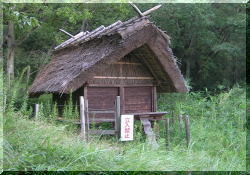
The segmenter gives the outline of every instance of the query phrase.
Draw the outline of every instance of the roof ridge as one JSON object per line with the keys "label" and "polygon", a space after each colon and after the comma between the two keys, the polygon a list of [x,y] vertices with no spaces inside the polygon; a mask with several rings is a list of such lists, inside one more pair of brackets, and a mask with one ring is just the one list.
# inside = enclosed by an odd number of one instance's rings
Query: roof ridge
{"label": "roof ridge", "polygon": [[63,42],[59,45],[54,48],[54,52],[55,51],[65,48],[69,46],[76,45],[80,43],[83,43],[92,39],[96,37],[100,38],[100,37],[109,34],[107,33],[112,33],[121,27],[122,28],[129,26],[130,23],[132,25],[137,22],[145,19],[149,17],[148,16],[144,16],[142,17],[134,17],[124,22],[123,22],[119,20],[113,23],[106,27],[103,25],[100,26],[90,32],[89,31],[83,32],[81,32],[77,34],[71,38]]}

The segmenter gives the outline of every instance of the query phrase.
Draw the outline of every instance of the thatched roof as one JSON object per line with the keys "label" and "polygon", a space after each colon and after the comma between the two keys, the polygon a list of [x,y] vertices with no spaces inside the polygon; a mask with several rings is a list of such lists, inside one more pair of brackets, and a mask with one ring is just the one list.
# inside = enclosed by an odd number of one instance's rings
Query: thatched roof
{"label": "thatched roof", "polygon": [[87,80],[95,75],[96,70],[105,69],[106,63],[112,63],[117,61],[138,48],[148,48],[152,54],[153,53],[152,57],[159,66],[169,82],[162,82],[163,91],[168,92],[169,88],[164,90],[164,86],[172,87],[170,91],[181,92],[187,92],[187,87],[185,86],[183,77],[177,65],[171,49],[169,46],[169,37],[155,25],[146,17],[136,17],[124,22],[119,21],[107,27],[101,26],[91,32],[82,32],[64,42],[55,48],[52,59],[45,67],[40,70],[29,90],[30,95],[45,93],[68,93],[77,89],[83,85]]}

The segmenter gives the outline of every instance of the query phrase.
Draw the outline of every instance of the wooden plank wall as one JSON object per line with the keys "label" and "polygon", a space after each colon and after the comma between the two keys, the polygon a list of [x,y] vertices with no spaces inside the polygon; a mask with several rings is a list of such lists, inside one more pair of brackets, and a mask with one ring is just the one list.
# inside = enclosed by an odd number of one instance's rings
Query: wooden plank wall
{"label": "wooden plank wall", "polygon": [[148,84],[146,85],[151,85],[153,84],[155,80],[153,76],[146,66],[136,58],[130,55],[128,55],[119,61],[115,63],[109,65],[109,68],[105,70],[101,70],[98,72],[96,74],[92,79],[88,81],[89,84],[106,85],[143,85]]}
{"label": "wooden plank wall", "polygon": [[[87,90],[87,95],[89,111],[106,110],[114,111],[115,109],[115,102],[116,96],[119,96],[119,88],[117,87],[88,87]],[[90,120],[97,119],[95,120],[111,119],[115,119],[115,115],[111,113],[106,113],[102,114],[98,113],[100,114],[89,114]]]}
{"label": "wooden plank wall", "polygon": [[[151,112],[156,110],[156,103],[154,102],[156,98],[156,89],[154,85],[155,81],[155,78],[145,64],[140,59],[135,57],[131,55],[128,55],[116,63],[111,64],[108,70],[101,70],[97,72],[93,79],[92,79],[87,82],[87,86],[77,89],[72,95],[74,105],[79,105],[79,96],[84,96],[84,98],[88,99],[88,103],[89,111],[104,110],[115,110],[115,102],[116,96],[120,96],[121,102],[121,114],[130,113],[147,112]],[[115,114],[109,113],[105,113],[91,114],[90,112],[89,116],[90,120],[111,121],[115,119]],[[62,105],[65,103],[66,97],[60,98],[57,96],[55,96],[58,103]],[[62,106],[60,109],[62,110]]]}
{"label": "wooden plank wall", "polygon": [[153,105],[152,98],[152,87],[126,87],[125,86],[124,91],[125,97],[124,95],[125,101],[125,108],[124,112],[126,113],[130,113],[147,112],[152,112],[152,103]]}

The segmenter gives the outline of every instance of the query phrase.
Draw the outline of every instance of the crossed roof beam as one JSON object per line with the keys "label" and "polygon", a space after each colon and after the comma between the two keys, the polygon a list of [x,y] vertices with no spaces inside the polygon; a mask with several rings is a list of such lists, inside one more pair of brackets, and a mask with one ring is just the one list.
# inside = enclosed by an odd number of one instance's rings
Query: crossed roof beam
{"label": "crossed roof beam", "polygon": [[[133,8],[139,16],[140,17],[146,16],[153,12],[154,11],[160,8],[162,6],[160,5],[154,6],[154,7],[144,12],[141,12],[141,11],[134,3],[130,2],[129,3]],[[60,31],[67,35],[71,37],[71,38],[75,36],[71,34],[63,29],[59,29]]]}

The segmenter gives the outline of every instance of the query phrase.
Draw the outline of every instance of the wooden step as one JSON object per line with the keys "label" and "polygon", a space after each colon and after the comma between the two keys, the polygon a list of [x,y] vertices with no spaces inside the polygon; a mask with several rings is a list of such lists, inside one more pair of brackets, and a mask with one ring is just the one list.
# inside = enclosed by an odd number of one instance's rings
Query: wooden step
{"label": "wooden step", "polygon": [[106,122],[115,122],[115,119],[101,118],[89,118],[89,122],[91,123],[95,123]]}
{"label": "wooden step", "polygon": [[90,134],[97,135],[115,135],[115,130],[96,130],[91,129],[87,132]]}

